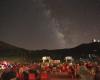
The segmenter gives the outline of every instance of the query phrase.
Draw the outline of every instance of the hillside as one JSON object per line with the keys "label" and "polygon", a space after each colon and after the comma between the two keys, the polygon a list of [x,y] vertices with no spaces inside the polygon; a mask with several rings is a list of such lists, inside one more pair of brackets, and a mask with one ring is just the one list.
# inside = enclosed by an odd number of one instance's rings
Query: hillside
{"label": "hillside", "polygon": [[8,57],[6,58],[13,57],[17,57],[23,59],[30,60],[28,61],[33,60],[33,61],[36,60],[40,60],[41,58],[41,57],[45,56],[49,56],[53,58],[54,59],[64,59],[65,56],[73,56],[74,58],[87,57],[89,53],[90,54],[94,54],[98,56],[100,56],[99,52],[100,54],[100,43],[98,42],[92,43],[82,44],[74,48],[67,49],[63,49],[49,50],[44,50],[46,49],[42,50],[30,51],[25,49],[14,46],[4,42],[0,41],[0,55],[1,59],[3,57]]}
{"label": "hillside", "polygon": [[22,48],[17,47],[5,42],[1,41],[0,42],[0,58],[14,58],[19,57],[17,58],[22,58],[24,54],[28,53],[28,50],[26,50]]}

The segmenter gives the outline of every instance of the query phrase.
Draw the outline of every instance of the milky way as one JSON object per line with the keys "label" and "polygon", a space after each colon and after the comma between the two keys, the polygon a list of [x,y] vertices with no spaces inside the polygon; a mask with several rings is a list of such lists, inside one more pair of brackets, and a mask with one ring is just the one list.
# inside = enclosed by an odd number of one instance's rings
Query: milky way
{"label": "milky way", "polygon": [[[62,48],[66,48],[66,41],[64,37],[65,37],[64,33],[63,32],[59,21],[52,13],[52,9],[46,7],[48,6],[48,5],[44,3],[45,7],[43,8],[45,8],[48,19],[50,19],[49,23],[50,21],[50,25],[48,26],[52,27],[52,29],[54,32],[56,36],[56,38],[58,41],[59,46]],[[43,0],[43,1],[44,1],[45,0]],[[42,2],[42,4],[43,4],[43,3]]]}

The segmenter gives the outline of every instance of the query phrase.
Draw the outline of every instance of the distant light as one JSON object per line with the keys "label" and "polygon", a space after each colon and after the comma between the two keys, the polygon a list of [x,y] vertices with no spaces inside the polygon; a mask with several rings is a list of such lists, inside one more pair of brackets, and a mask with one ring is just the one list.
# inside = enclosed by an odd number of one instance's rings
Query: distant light
{"label": "distant light", "polygon": [[43,59],[41,60],[46,60],[48,58],[45,56],[41,58]]}
{"label": "distant light", "polygon": [[100,40],[97,40],[97,42],[100,42]]}
{"label": "distant light", "polygon": [[91,54],[89,54],[89,58],[91,58]]}
{"label": "distant light", "polygon": [[94,37],[93,42],[96,42],[96,39]]}
{"label": "distant light", "polygon": [[68,56],[64,58],[67,60],[69,59],[72,60],[73,59],[72,56]]}

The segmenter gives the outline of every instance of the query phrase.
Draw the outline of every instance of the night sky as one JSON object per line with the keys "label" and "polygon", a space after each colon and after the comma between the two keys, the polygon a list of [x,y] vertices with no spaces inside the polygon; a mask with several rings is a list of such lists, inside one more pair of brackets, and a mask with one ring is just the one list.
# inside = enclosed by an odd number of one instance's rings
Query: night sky
{"label": "night sky", "polygon": [[100,0],[0,0],[0,40],[3,41],[7,42],[16,46],[24,48],[33,50],[40,49],[54,49],[71,48],[83,43],[86,43],[91,42],[91,41],[93,38],[100,39]]}

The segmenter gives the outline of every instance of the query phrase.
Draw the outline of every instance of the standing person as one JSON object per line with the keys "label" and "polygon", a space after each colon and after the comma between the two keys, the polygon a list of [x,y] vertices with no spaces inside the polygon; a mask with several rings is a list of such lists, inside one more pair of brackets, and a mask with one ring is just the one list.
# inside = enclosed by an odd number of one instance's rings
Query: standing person
{"label": "standing person", "polygon": [[80,78],[80,74],[79,73],[80,69],[80,65],[78,64],[76,64],[75,67],[75,76],[78,80]]}
{"label": "standing person", "polygon": [[23,80],[28,80],[29,71],[28,73],[28,71],[24,71],[23,74]]}
{"label": "standing person", "polygon": [[4,72],[1,77],[1,80],[16,80],[16,73],[14,71],[10,71],[8,72]]}
{"label": "standing person", "polygon": [[23,73],[24,71],[22,65],[17,72],[16,74],[17,80],[24,80],[23,77]]}
{"label": "standing person", "polygon": [[79,80],[89,80],[88,75],[87,77],[88,73],[88,70],[84,64],[84,62],[81,62],[80,67],[80,71],[79,72],[81,79]]}
{"label": "standing person", "polygon": [[75,78],[75,69],[74,65],[73,65],[69,67],[70,71],[69,73],[72,79]]}
{"label": "standing person", "polygon": [[99,65],[96,69],[96,73],[94,79],[95,80],[100,80],[100,67]]}

